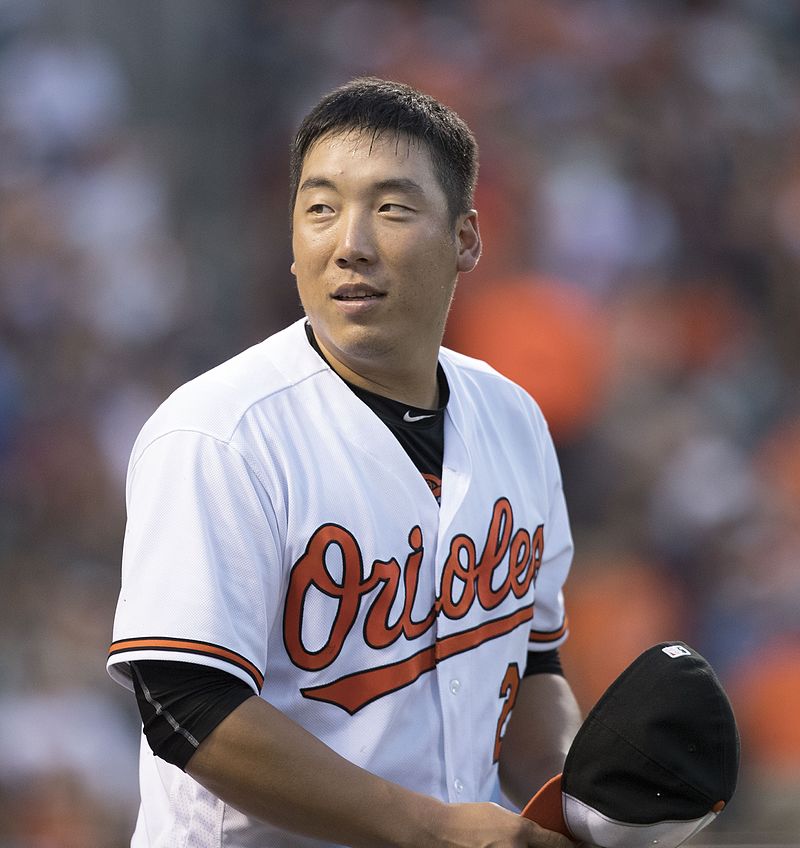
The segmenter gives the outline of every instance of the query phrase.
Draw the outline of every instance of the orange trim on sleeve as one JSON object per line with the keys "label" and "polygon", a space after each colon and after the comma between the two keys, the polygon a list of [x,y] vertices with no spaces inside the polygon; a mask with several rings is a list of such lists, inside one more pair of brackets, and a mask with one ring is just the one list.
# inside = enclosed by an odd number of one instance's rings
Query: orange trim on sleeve
{"label": "orange trim on sleeve", "polygon": [[160,637],[145,637],[116,641],[112,643],[109,649],[109,657],[118,655],[127,652],[147,650],[167,651],[200,654],[224,660],[244,670],[253,680],[260,691],[264,683],[264,676],[254,664],[241,655],[226,648],[210,643],[193,640],[184,640]]}
{"label": "orange trim on sleeve", "polygon": [[557,629],[550,631],[531,631],[529,638],[529,642],[540,643],[546,643],[556,641],[563,637],[566,633],[568,629],[568,618],[565,616],[563,624]]}

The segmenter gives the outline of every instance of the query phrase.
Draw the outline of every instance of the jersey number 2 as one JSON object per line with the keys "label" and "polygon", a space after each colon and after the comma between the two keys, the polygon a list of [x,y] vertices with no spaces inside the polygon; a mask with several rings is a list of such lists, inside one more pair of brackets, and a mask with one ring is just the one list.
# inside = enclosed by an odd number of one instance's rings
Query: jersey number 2
{"label": "jersey number 2", "polygon": [[499,698],[504,699],[497,725],[495,739],[493,762],[498,762],[502,745],[504,728],[508,718],[514,707],[517,698],[520,680],[519,668],[517,663],[509,663],[500,687]]}

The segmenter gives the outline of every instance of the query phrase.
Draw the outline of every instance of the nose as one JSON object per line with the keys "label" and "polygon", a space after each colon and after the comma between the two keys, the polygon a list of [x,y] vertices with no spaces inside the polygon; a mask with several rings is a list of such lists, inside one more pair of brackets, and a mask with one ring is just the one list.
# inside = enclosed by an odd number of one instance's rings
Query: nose
{"label": "nose", "polygon": [[335,263],[339,268],[360,267],[374,263],[376,256],[376,252],[372,230],[367,216],[355,210],[346,216],[342,216],[341,223],[340,239],[336,249]]}

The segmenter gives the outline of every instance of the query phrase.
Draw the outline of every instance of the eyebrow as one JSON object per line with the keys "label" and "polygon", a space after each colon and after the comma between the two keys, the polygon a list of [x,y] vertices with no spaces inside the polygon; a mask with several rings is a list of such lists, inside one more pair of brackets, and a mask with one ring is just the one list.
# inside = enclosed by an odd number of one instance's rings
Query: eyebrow
{"label": "eyebrow", "polygon": [[330,179],[319,177],[309,177],[303,181],[298,190],[300,192],[307,190],[322,188],[337,190],[335,185]]}
{"label": "eyebrow", "polygon": [[424,196],[424,189],[415,181],[409,178],[389,178],[382,180],[375,184],[375,189],[380,192],[391,191],[398,191],[410,194]]}
{"label": "eyebrow", "polygon": [[[417,182],[409,178],[399,177],[381,180],[373,185],[373,189],[377,192],[397,191],[418,196],[424,196],[425,192]],[[324,177],[309,177],[303,181],[298,192],[322,188],[337,191],[337,185],[331,180]]]}

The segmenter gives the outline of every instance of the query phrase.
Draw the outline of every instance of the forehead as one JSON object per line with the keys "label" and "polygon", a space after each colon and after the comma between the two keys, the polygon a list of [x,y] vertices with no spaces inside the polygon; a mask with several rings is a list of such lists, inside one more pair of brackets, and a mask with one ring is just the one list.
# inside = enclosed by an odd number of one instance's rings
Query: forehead
{"label": "forehead", "polygon": [[428,146],[418,139],[389,131],[376,136],[372,131],[351,130],[326,135],[315,141],[304,157],[300,180],[300,190],[305,180],[319,178],[329,179],[338,185],[342,182],[358,185],[366,185],[394,178],[413,179],[427,192],[445,196],[437,178]]}

